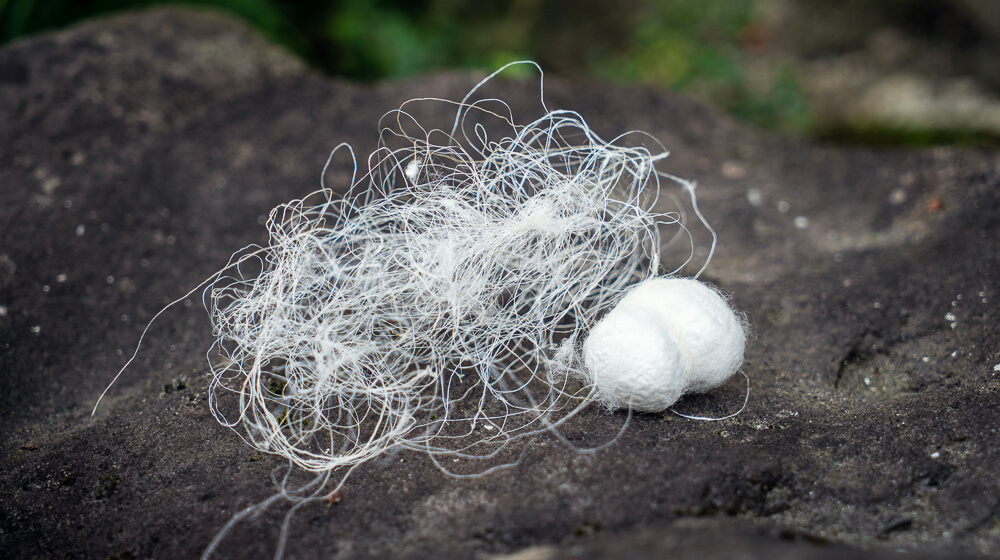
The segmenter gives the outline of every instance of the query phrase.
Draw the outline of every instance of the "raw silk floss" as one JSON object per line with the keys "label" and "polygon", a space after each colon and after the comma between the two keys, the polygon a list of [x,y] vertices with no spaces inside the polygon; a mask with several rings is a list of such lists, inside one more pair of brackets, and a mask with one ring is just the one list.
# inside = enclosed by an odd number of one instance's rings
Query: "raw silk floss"
{"label": "raw silk floss", "polygon": [[[604,142],[576,112],[545,109],[542,117],[519,126],[507,104],[495,99],[474,99],[478,91],[505,66],[478,84],[461,102],[415,99],[383,117],[379,148],[368,158],[368,170],[342,198],[325,189],[273,209],[268,220],[269,245],[242,250],[204,292],[217,340],[211,351],[210,407],[220,422],[238,430],[254,448],[286,458],[293,467],[315,474],[311,482],[294,485],[286,472],[279,495],[237,514],[205,552],[210,553],[233,523],[261,511],[279,497],[300,505],[338,490],[354,467],[388,452],[407,449],[427,454],[440,469],[454,476],[476,476],[517,463],[518,453],[502,453],[512,442],[545,433],[559,435],[560,426],[594,401],[615,409],[664,410],[687,390],[705,390],[723,382],[741,365],[743,326],[718,293],[693,280],[657,278],[662,246],[688,243],[690,256],[664,275],[670,278],[692,262],[695,246],[681,199],[685,197],[702,225],[712,232],[697,208],[693,185],[654,168],[668,155],[662,148],[652,153],[640,143],[660,144],[638,132]],[[423,128],[407,110],[414,103],[451,103],[456,113],[450,130]],[[665,283],[696,283],[692,290],[704,305],[659,297]],[[712,347],[728,347],[711,379],[701,380],[698,363],[715,361]],[[494,460],[476,472],[450,472],[473,458]],[[671,320],[671,303],[679,301],[685,319]],[[693,323],[699,329],[693,346],[682,341]],[[611,310],[632,291],[626,310]],[[678,185],[681,196],[667,194],[669,184]]]}

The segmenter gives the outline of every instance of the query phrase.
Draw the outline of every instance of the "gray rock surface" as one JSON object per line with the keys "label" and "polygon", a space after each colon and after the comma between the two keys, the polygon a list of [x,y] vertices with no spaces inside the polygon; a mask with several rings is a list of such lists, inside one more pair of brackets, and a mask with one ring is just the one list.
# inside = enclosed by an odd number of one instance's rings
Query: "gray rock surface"
{"label": "gray rock surface", "polygon": [[[951,149],[876,152],[830,148],[749,131],[704,107],[660,91],[552,81],[546,86],[548,106],[577,109],[606,137],[631,128],[649,131],[670,149],[669,171],[698,181],[701,208],[719,232],[719,251],[705,277],[728,292],[754,325],[744,370],[753,382],[749,405],[737,418],[710,424],[663,414],[636,415],[618,443],[584,456],[545,436],[528,449],[520,466],[476,479],[448,479],[423,456],[406,452],[358,468],[337,504],[311,503],[291,516],[286,552],[290,558],[424,557],[444,552],[454,557],[563,558],[712,558],[889,557],[898,548],[926,558],[1000,555],[1000,323],[1000,155]],[[478,80],[472,75],[438,75],[368,88],[321,77],[228,19],[207,13],[159,10],[108,19],[14,44],[0,51],[0,499],[0,552],[11,558],[191,558],[200,554],[233,513],[272,496],[271,474],[282,462],[254,451],[212,418],[206,403],[205,353],[212,335],[197,295],[166,312],[150,329],[136,363],[122,375],[91,420],[94,402],[135,347],[143,327],[161,307],[199,284],[244,245],[266,241],[260,218],[278,203],[312,192],[331,147],[349,141],[361,155],[375,147],[377,119],[409,98],[429,95],[458,99]],[[274,554],[286,505],[277,504],[258,518],[238,524],[222,543],[215,558],[258,558]],[[593,407],[565,432],[580,445],[611,439],[625,418]],[[707,395],[684,398],[680,410],[720,415],[743,400],[740,380]],[[494,87],[515,110],[537,107],[536,83],[507,81]]]}

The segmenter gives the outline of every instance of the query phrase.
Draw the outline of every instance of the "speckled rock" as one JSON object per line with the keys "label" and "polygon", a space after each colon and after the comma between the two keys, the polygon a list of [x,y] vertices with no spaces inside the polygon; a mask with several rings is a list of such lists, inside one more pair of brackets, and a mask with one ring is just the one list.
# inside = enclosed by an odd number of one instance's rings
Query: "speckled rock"
{"label": "speckled rock", "polygon": [[[635,128],[650,132],[670,148],[669,171],[698,182],[700,207],[719,232],[719,251],[704,277],[726,292],[753,324],[744,368],[752,387],[746,411],[734,418],[710,424],[666,414],[635,414],[618,442],[596,453],[580,454],[554,438],[542,437],[527,449],[519,466],[475,479],[449,479],[424,456],[406,451],[362,466],[349,478],[338,504],[311,503],[289,518],[287,554],[292,558],[414,558],[444,554],[459,558],[714,558],[889,557],[899,548],[921,558],[1000,556],[1000,313],[1000,155],[952,149],[879,152],[837,149],[756,133],[696,103],[656,90],[548,81],[548,105],[578,110],[605,137]],[[435,75],[368,88],[317,75],[229,19],[208,13],[160,10],[109,18],[0,49],[0,513],[0,551],[12,558],[189,558],[198,556],[233,514],[270,496],[281,461],[254,451],[213,419],[205,401],[205,357],[212,336],[196,287],[242,246],[266,241],[262,219],[275,204],[312,192],[331,148],[348,141],[363,155],[376,146],[378,118],[412,96],[461,97],[478,77],[464,74]],[[287,504],[277,503],[258,518],[239,523],[220,544],[216,558],[267,558],[274,554]],[[566,440],[582,448],[612,440],[627,418],[592,407],[565,429]],[[683,398],[676,406],[683,413],[721,414],[742,404],[744,385],[739,377],[706,395]],[[195,295],[165,312],[147,333],[141,350],[91,418],[92,405],[135,348],[143,328],[159,309],[193,289]],[[519,114],[537,108],[537,83],[497,83],[494,88]],[[326,178],[341,185],[348,170],[341,161]]]}

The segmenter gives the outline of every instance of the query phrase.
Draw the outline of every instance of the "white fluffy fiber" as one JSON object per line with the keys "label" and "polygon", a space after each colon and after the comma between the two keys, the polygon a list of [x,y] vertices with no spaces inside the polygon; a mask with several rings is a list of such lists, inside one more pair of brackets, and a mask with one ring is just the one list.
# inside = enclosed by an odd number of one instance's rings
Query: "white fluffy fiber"
{"label": "white fluffy fiber", "polygon": [[685,392],[703,392],[721,385],[735,373],[742,363],[746,336],[742,322],[719,293],[697,280],[685,278],[654,278],[638,284],[592,329],[584,345],[584,353],[588,374],[597,391],[597,399],[611,408],[631,408],[638,411],[657,412],[672,406]]}

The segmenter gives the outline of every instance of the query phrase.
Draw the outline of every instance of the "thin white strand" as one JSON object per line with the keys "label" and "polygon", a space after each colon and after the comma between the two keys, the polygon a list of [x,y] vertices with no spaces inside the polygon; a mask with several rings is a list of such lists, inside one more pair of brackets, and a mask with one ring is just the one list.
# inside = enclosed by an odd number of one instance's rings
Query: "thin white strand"
{"label": "thin white strand", "polygon": [[729,419],[739,415],[744,411],[749,402],[750,390],[750,380],[748,375],[741,370],[739,372],[744,378],[746,382],[745,399],[739,409],[731,413],[721,417],[712,417],[692,415],[688,415],[678,412],[672,408],[667,409],[672,413],[678,416],[686,419],[702,421],[720,421]]}

